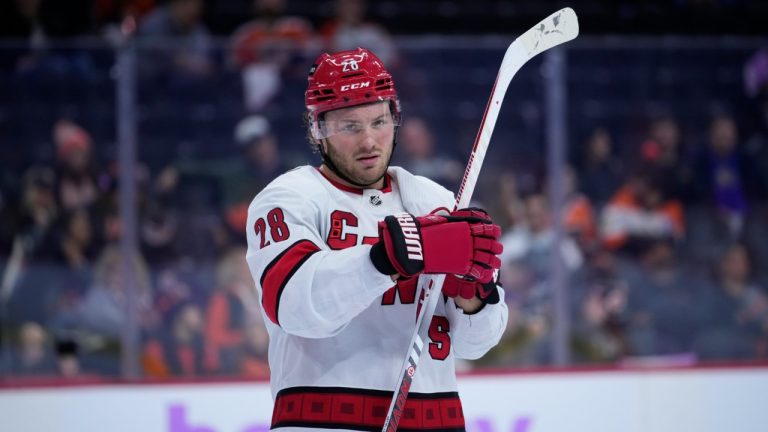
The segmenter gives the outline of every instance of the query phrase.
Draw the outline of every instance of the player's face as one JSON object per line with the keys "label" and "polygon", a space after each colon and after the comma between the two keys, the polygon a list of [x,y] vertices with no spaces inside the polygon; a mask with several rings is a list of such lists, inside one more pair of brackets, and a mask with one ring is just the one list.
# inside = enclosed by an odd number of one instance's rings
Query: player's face
{"label": "player's face", "polygon": [[387,101],[331,111],[325,114],[324,127],[328,128],[328,138],[322,141],[327,155],[340,171],[349,178],[359,184],[368,185],[375,188],[383,187],[383,177],[386,171],[393,149],[394,130],[395,126]]}

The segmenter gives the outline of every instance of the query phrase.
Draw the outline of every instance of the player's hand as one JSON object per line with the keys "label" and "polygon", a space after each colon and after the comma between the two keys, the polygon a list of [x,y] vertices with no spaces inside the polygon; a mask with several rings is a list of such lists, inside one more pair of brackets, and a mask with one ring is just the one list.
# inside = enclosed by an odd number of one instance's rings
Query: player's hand
{"label": "player's hand", "polygon": [[492,223],[490,215],[483,209],[475,207],[470,207],[468,208],[464,208],[451,212],[449,216],[472,218],[484,221],[487,223]]}
{"label": "player's hand", "polygon": [[[476,296],[487,303],[497,303],[499,299],[496,287],[498,283],[499,273],[496,271],[491,281],[484,283],[478,281],[470,275],[447,275],[443,288],[444,294],[446,288],[445,284],[454,281],[462,281],[461,284],[456,283],[457,289],[457,295],[463,298],[470,299]],[[492,223],[490,215],[483,209],[475,207],[470,207],[457,210],[450,213],[451,216],[460,217],[474,218]],[[445,294],[452,297],[457,297],[454,295]]]}
{"label": "player's hand", "polygon": [[405,213],[386,217],[379,225],[379,233],[380,241],[372,247],[370,255],[373,263],[381,273],[390,275],[396,273],[408,277],[423,273],[435,273],[460,274],[472,277],[483,283],[491,281],[494,273],[502,264],[497,256],[502,250],[502,246],[498,241],[501,231],[499,226],[492,223],[486,213],[468,209],[459,211],[447,216],[430,215],[418,217]]}
{"label": "player's hand", "polygon": [[494,278],[490,281],[486,283],[482,283],[472,278],[459,275],[449,274],[445,278],[442,289],[442,293],[447,296],[453,298],[459,298],[468,299],[478,298],[485,303],[489,303],[493,304],[498,303],[500,299],[497,288],[498,272],[496,272]]}

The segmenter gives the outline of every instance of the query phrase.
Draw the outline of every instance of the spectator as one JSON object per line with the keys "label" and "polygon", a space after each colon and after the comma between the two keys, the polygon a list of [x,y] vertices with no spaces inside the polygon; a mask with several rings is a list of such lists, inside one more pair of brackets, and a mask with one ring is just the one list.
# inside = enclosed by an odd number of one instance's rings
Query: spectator
{"label": "spectator", "polygon": [[590,252],[596,246],[597,234],[597,224],[592,203],[589,198],[579,191],[577,175],[571,166],[567,166],[563,174],[564,183],[563,187],[564,199],[564,205],[562,211],[563,225],[566,232],[573,239],[583,252]]}
{"label": "spectator", "polygon": [[55,373],[56,369],[55,356],[47,332],[40,324],[33,322],[25,322],[20,327],[18,333],[19,338],[18,343],[18,348],[13,354],[11,360],[11,372],[16,375],[51,375]]}
{"label": "spectator", "polygon": [[584,264],[584,256],[577,244],[570,236],[564,236],[559,245],[555,244],[555,235],[552,225],[552,218],[546,196],[539,193],[535,193],[525,198],[525,207],[524,218],[516,222],[510,229],[505,232],[500,240],[504,247],[501,257],[503,265],[500,276],[506,292],[510,311],[509,316],[508,327],[498,347],[490,353],[490,364],[534,365],[548,362],[551,358],[550,351],[552,316],[552,290],[549,278],[551,266],[551,254],[558,249],[570,277],[574,277]]}
{"label": "spectator", "polygon": [[119,44],[128,36],[132,35],[136,28],[136,24],[155,7],[155,0],[96,0],[94,7],[94,15],[98,29],[105,39],[115,45]]}
{"label": "spectator", "polygon": [[706,319],[696,340],[697,353],[705,360],[726,360],[768,358],[768,294],[763,287],[755,283],[752,276],[752,263],[745,245],[734,242],[716,262],[713,283],[703,300],[703,308],[706,314]]}
{"label": "spectator", "polygon": [[758,97],[768,91],[768,47],[759,50],[752,55],[744,65],[743,75],[745,92],[747,96],[753,98]]}
{"label": "spectator", "polygon": [[609,362],[618,360],[630,352],[626,335],[629,286],[622,273],[617,258],[609,251],[602,249],[591,254],[583,282],[576,285],[579,289],[572,290],[573,299],[577,306],[578,313],[574,320],[573,346],[577,361],[598,362]]}
{"label": "spectator", "polygon": [[746,63],[744,71],[747,94],[750,98],[752,115],[748,117],[756,127],[744,143],[745,177],[744,182],[750,202],[750,210],[745,228],[744,236],[751,249],[755,251],[754,260],[754,268],[757,276],[764,284],[768,284],[768,243],[762,240],[768,227],[766,223],[766,212],[768,208],[768,46],[756,52]]}
{"label": "spectator", "polygon": [[232,195],[228,202],[248,202],[270,181],[285,170],[287,162],[282,158],[277,136],[273,131],[269,120],[264,116],[253,115],[242,119],[236,126],[234,136],[235,140],[245,157],[241,159],[245,166],[241,168],[241,174],[250,174],[250,180],[241,179],[249,186],[241,185],[241,189],[247,187],[249,191],[233,192],[234,184],[227,188]]}
{"label": "spectator", "polygon": [[266,184],[286,169],[286,163],[280,149],[277,136],[273,132],[269,120],[261,115],[251,115],[238,122],[234,131],[234,141],[240,153],[216,160],[194,161],[181,161],[167,168],[160,174],[158,182],[161,194],[169,195],[174,193],[178,195],[185,179],[200,178],[213,179],[216,184],[216,189],[222,193],[222,204],[225,209],[239,204],[248,203]]}
{"label": "spectator", "polygon": [[156,197],[153,197],[147,200],[141,211],[139,226],[142,252],[148,262],[152,262],[155,267],[161,268],[172,265],[179,257],[177,242],[180,231],[179,212],[172,204]]}
{"label": "spectator", "polygon": [[153,53],[151,60],[141,62],[144,71],[152,77],[169,79],[173,83],[182,83],[187,80],[196,80],[208,77],[212,74],[214,67],[211,57],[212,40],[208,30],[201,19],[204,6],[204,0],[169,0],[166,4],[156,8],[143,18],[139,25],[138,35],[152,41],[153,45],[161,43],[159,51]]}
{"label": "spectator", "polygon": [[122,267],[122,255],[118,246],[108,245],[100,254],[95,264],[93,284],[86,293],[84,298],[72,313],[62,315],[57,322],[62,328],[74,328],[102,338],[106,342],[113,342],[119,339],[123,328],[126,322],[126,295],[135,295],[138,308],[136,312],[139,318],[139,325],[144,326],[151,320],[153,312],[151,308],[152,294],[147,266],[142,256],[137,253],[133,258],[134,262],[133,276],[136,282],[135,286],[129,287],[125,286],[125,279]]}
{"label": "spectator", "polygon": [[142,362],[146,373],[151,376],[163,378],[173,376],[199,376],[205,374],[204,361],[205,354],[203,329],[204,325],[203,313],[200,307],[193,303],[187,302],[179,305],[169,313],[166,325],[159,332],[159,336],[150,339],[145,344],[142,356]]}
{"label": "spectator", "polygon": [[60,213],[60,209],[56,202],[55,193],[56,176],[53,170],[44,166],[33,166],[26,170],[23,177],[23,188],[16,230],[19,240],[23,243],[25,252],[30,255],[37,255],[43,244],[50,245],[51,236]]}
{"label": "spectator", "polygon": [[193,271],[185,271],[182,269],[184,262],[177,262],[175,267],[166,267],[159,270],[156,279],[157,294],[155,298],[154,308],[160,316],[168,316],[182,304],[193,301],[196,296],[191,283],[187,280],[194,278],[195,276]]}
{"label": "spectator", "polygon": [[24,173],[23,186],[17,213],[12,217],[15,235],[11,253],[3,271],[0,289],[0,301],[8,301],[8,317],[13,322],[20,323],[29,320],[45,322],[52,306],[52,300],[55,296],[56,269],[50,265],[50,254],[55,248],[55,228],[59,210],[54,197],[55,177],[54,171],[47,167],[33,166]]}
{"label": "spectator", "polygon": [[375,53],[388,69],[396,68],[399,63],[399,55],[390,34],[379,24],[366,20],[367,0],[335,0],[335,16],[323,25],[320,32],[324,40],[325,50],[332,52],[354,49],[358,47],[365,47]]}
{"label": "spectator", "polygon": [[244,342],[240,362],[239,374],[244,377],[248,378],[267,379],[270,375],[270,371],[268,361],[268,346],[269,342],[268,333],[263,322],[259,320],[253,320],[246,328]]}
{"label": "spectator", "polygon": [[[95,236],[101,244],[118,243],[122,235],[122,222],[120,218],[120,187],[119,182],[121,167],[115,160],[104,166],[100,172],[98,178],[99,193],[93,207],[92,215],[95,228]],[[133,168],[136,190],[136,202],[139,207],[139,214],[143,212],[149,197],[150,174],[148,168],[141,163],[136,163]]]}
{"label": "spectator", "polygon": [[505,292],[505,300],[509,309],[509,317],[506,328],[499,343],[484,356],[473,363],[477,366],[487,367],[532,366],[548,362],[549,358],[551,319],[551,297],[545,285],[537,282],[537,277],[534,271],[522,261],[503,262],[500,274]]}
{"label": "spectator", "polygon": [[672,198],[687,202],[692,199],[692,192],[695,184],[692,170],[684,153],[679,122],[671,115],[661,115],[651,121],[648,132],[648,137],[642,144],[640,157],[647,166],[658,172],[665,180],[667,193]]}
{"label": "spectator", "polygon": [[626,277],[630,287],[628,306],[628,337],[631,353],[635,355],[669,355],[689,353],[693,350],[692,344],[694,337],[706,318],[705,312],[698,306],[706,290],[702,278],[682,261],[672,240],[668,238],[659,238],[651,241],[643,250],[639,257],[640,261],[637,268],[627,271]]}
{"label": "spectator", "polygon": [[[540,194],[533,194],[526,199],[526,219],[504,234],[500,241],[505,246],[501,257],[503,262],[516,261],[520,260],[533,269],[538,280],[545,280],[550,268],[550,255],[555,247],[555,235],[552,225],[552,218],[546,196]],[[572,238],[565,236],[559,246],[559,249],[567,269],[572,272],[580,268],[584,262],[584,256]]]}
{"label": "spectator", "polygon": [[398,135],[398,143],[402,150],[398,157],[401,161],[399,164],[413,173],[433,179],[450,190],[457,190],[464,173],[464,167],[457,161],[442,153],[437,152],[433,133],[428,123],[422,117],[409,117],[400,128]]}
{"label": "spectator", "polygon": [[243,24],[235,30],[230,40],[230,63],[241,71],[244,89],[245,105],[250,112],[263,112],[265,108],[282,89],[283,74],[295,75],[297,70],[304,71],[309,55],[313,54],[313,45],[314,31],[310,22],[301,16],[285,15],[285,0],[252,0],[254,14],[253,19]]}
{"label": "spectator", "polygon": [[512,227],[523,222],[525,218],[525,203],[519,181],[517,176],[510,171],[506,170],[495,176],[495,183],[487,189],[495,192],[497,196],[491,196],[487,201],[491,203],[490,211],[493,216],[493,220],[498,220],[503,231],[514,228]]}
{"label": "spectator", "polygon": [[57,371],[60,376],[67,378],[74,378],[82,376],[83,371],[81,366],[79,345],[75,340],[69,339],[63,339],[56,342],[56,355]]}
{"label": "spectator", "polygon": [[71,270],[76,272],[80,270],[89,268],[94,255],[91,219],[89,213],[83,209],[78,209],[66,213],[62,216],[61,223],[62,231],[59,243],[59,261]]}
{"label": "spectator", "polygon": [[235,373],[240,369],[238,364],[244,344],[244,333],[246,326],[246,317],[251,315],[258,303],[251,287],[253,282],[245,260],[245,248],[237,247],[232,249],[221,258],[217,267],[217,289],[211,297],[208,303],[205,332],[207,346],[206,364],[209,370],[230,374]]}
{"label": "spectator", "polygon": [[675,166],[679,161],[681,154],[681,134],[680,127],[676,119],[670,115],[663,115],[653,119],[650,123],[648,133],[648,138],[642,143],[641,152],[641,156],[644,160],[658,164],[659,167]]}
{"label": "spectator", "polygon": [[55,124],[53,130],[53,137],[56,148],[58,176],[57,197],[62,209],[69,210],[91,206],[97,200],[99,192],[97,185],[97,176],[94,172],[91,158],[92,146],[90,134],[81,127],[70,121],[62,119]]}
{"label": "spectator", "polygon": [[8,195],[3,183],[2,179],[0,179],[0,262],[6,262],[12,248],[13,238],[15,235],[12,225],[13,224],[12,217],[13,210],[8,202]]}
{"label": "spectator", "polygon": [[92,283],[93,271],[93,263],[97,249],[93,240],[91,219],[89,214],[84,208],[64,213],[60,221],[60,231],[55,248],[50,251],[56,279],[51,281],[51,307],[48,313],[55,315],[69,311],[75,308]]}
{"label": "spectator", "polygon": [[707,146],[698,157],[696,168],[697,185],[699,190],[698,194],[703,202],[713,203],[713,209],[728,228],[732,238],[737,238],[742,231],[747,211],[747,201],[744,182],[745,174],[743,161],[738,148],[738,131],[734,118],[728,115],[718,115],[710,123]]}
{"label": "spectator", "polygon": [[630,178],[628,182],[617,191],[603,210],[600,230],[603,243],[608,249],[634,254],[640,253],[648,243],[661,239],[669,239],[678,240],[683,238],[685,230],[683,207],[678,200],[667,197],[664,191],[664,181],[668,178],[648,169],[638,169]]}
{"label": "spectator", "polygon": [[[171,364],[179,365],[178,359],[171,359],[170,356],[177,355],[171,346],[174,323],[182,309],[189,304],[199,308],[194,300],[193,288],[186,278],[194,275],[185,275],[182,269],[183,262],[175,262],[176,266],[161,268],[156,277],[157,294],[154,300],[154,312],[161,318],[148,327],[143,345],[142,364],[146,374],[153,377],[168,377],[173,373],[177,373],[182,369],[178,368],[171,372]],[[199,346],[204,350],[204,343]]]}
{"label": "spectator", "polygon": [[747,62],[744,69],[744,78],[747,94],[754,103],[754,111],[757,122],[757,129],[753,135],[749,137],[744,146],[745,158],[748,162],[745,184],[748,186],[750,194],[755,197],[757,202],[765,202],[768,197],[768,48],[763,48],[754,54]]}
{"label": "spectator", "polygon": [[612,137],[604,127],[597,127],[590,135],[584,148],[584,153],[580,165],[580,183],[583,191],[590,200],[600,209],[624,181],[622,162],[615,156]]}
{"label": "spectator", "polygon": [[[156,191],[154,199],[147,208],[157,216],[154,220],[149,212],[145,212],[143,233],[148,235],[144,243],[145,250],[159,257],[161,262],[179,254],[197,259],[213,259],[234,242],[244,243],[247,211],[250,200],[270,181],[286,168],[276,136],[272,131],[269,121],[261,115],[252,115],[239,122],[233,134],[238,151],[235,155],[214,160],[196,161],[180,161],[162,170],[156,181]],[[183,226],[176,222],[182,213],[185,221]],[[195,232],[196,236],[184,236],[183,232]],[[171,255],[162,255],[164,250],[172,251]]]}

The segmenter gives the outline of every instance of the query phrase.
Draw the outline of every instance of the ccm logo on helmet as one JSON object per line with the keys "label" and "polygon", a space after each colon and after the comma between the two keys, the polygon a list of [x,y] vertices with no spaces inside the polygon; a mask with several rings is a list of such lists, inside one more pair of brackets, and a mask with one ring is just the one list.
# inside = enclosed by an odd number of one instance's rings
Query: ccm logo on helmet
{"label": "ccm logo on helmet", "polygon": [[365,88],[370,86],[370,81],[366,81],[364,82],[347,85],[340,86],[340,90],[343,91]]}
{"label": "ccm logo on helmet", "polygon": [[419,230],[413,218],[410,214],[405,213],[395,215],[396,219],[400,226],[403,233],[409,260],[410,259],[423,261],[422,247]]}

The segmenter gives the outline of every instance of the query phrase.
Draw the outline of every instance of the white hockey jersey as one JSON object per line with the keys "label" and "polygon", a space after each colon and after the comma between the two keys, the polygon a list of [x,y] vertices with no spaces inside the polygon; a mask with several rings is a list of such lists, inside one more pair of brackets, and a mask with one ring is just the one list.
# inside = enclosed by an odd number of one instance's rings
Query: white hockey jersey
{"label": "white hockey jersey", "polygon": [[[417,306],[415,278],[395,285],[389,276],[380,274],[369,260],[370,245],[378,240],[378,222],[388,215],[405,211],[417,215],[427,214],[439,208],[452,208],[454,200],[451,193],[431,180],[411,174],[401,168],[390,167],[384,189],[355,189],[330,180],[316,167],[303,166],[280,176],[255,197],[248,210],[247,260],[261,300],[263,315],[270,336],[269,355],[272,394],[275,401],[272,428],[374,430],[381,429],[415,325]],[[403,430],[463,430],[464,422],[455,376],[454,358],[476,359],[483,355],[498,342],[506,325],[507,310],[501,288],[499,304],[488,304],[475,314],[467,315],[449,299],[439,302],[399,428]]]}

